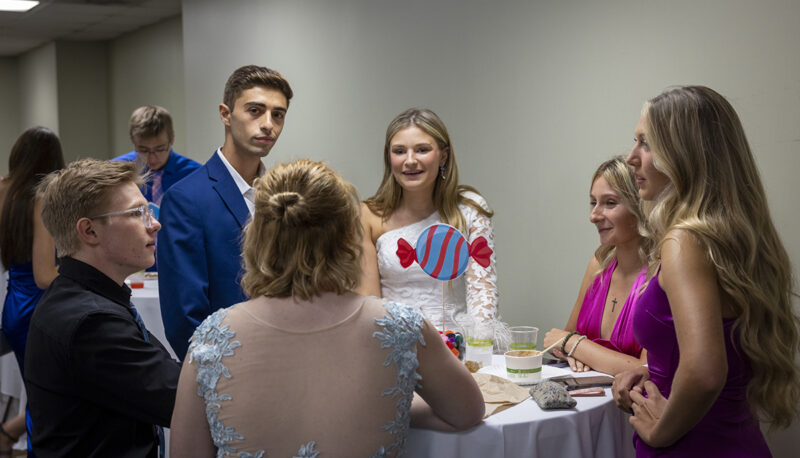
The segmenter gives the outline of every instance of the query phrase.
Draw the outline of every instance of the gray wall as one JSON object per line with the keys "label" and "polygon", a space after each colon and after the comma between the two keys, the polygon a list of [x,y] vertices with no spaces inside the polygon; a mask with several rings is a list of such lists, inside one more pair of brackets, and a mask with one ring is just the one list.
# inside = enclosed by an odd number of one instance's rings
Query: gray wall
{"label": "gray wall", "polygon": [[19,57],[19,117],[18,127],[20,132],[28,128],[39,125],[50,128],[55,132],[59,133],[58,110],[58,96],[56,60],[56,47],[54,43],[49,43]]}
{"label": "gray wall", "polygon": [[295,92],[283,134],[267,163],[307,156],[328,161],[368,196],[376,189],[382,171],[381,152],[385,127],[393,116],[409,106],[428,106],[439,113],[450,129],[464,182],[478,187],[495,209],[501,309],[505,319],[514,324],[534,324],[543,329],[564,324],[576,296],[580,279],[597,243],[597,234],[588,220],[588,181],[596,165],[607,157],[629,151],[642,102],[672,84],[707,84],[727,96],[740,113],[763,173],[773,213],[795,266],[800,258],[800,219],[791,198],[798,193],[791,177],[800,169],[797,127],[800,123],[800,54],[796,53],[800,4],[784,2],[677,1],[668,3],[631,1],[491,2],[476,0],[404,1],[239,1],[234,4],[205,0],[185,2],[183,23],[186,88],[188,148],[203,159],[224,140],[216,109],[227,75],[240,64],[257,63],[278,69],[289,79]]}
{"label": "gray wall", "polygon": [[58,42],[56,46],[57,56],[58,112],[59,132],[66,163],[81,158],[90,157],[104,159],[109,157],[110,144],[108,98],[108,66],[107,47],[106,43]]}
{"label": "gray wall", "polygon": [[0,58],[0,176],[5,176],[8,171],[8,153],[19,133],[19,111],[20,103],[18,87],[19,83],[18,72],[19,67],[16,58]]}
{"label": "gray wall", "polygon": [[180,16],[141,29],[108,42],[53,42],[16,57],[0,59],[0,175],[6,176],[9,150],[22,130],[38,125],[49,127],[60,135],[67,162],[83,157],[110,158],[133,149],[128,134],[128,120],[133,109],[144,104],[161,104],[173,114],[176,134],[175,150],[184,151],[185,130],[182,33]]}
{"label": "gray wall", "polygon": [[111,140],[112,151],[114,156],[133,150],[129,134],[128,122],[132,111],[137,107],[148,104],[162,106],[170,112],[173,118],[176,137],[174,146],[175,150],[182,153],[186,152],[183,45],[182,40],[181,17],[176,17],[125,35],[109,43],[109,101]]}

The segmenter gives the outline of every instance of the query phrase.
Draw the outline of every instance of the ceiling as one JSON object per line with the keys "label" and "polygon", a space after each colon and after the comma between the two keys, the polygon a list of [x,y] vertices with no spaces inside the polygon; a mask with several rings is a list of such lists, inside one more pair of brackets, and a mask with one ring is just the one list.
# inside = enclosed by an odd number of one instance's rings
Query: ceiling
{"label": "ceiling", "polygon": [[181,0],[40,0],[40,4],[29,11],[24,13],[0,12],[0,57],[16,56],[53,40],[74,41],[101,41],[108,40],[181,13]]}

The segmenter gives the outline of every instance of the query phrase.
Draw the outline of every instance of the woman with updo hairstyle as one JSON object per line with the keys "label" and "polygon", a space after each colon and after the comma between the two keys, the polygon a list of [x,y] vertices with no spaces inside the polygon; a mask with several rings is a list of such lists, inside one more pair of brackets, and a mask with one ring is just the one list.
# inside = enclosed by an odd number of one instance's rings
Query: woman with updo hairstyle
{"label": "woman with updo hairstyle", "polygon": [[[493,214],[486,201],[475,188],[460,184],[455,152],[448,131],[441,119],[432,110],[411,108],[396,116],[387,128],[383,153],[384,165],[383,179],[376,193],[362,204],[362,225],[364,229],[364,272],[359,290],[363,294],[381,297],[409,304],[419,310],[439,328],[448,317],[464,322],[494,326],[498,317],[498,297],[495,258],[494,253],[487,268],[471,261],[462,276],[450,281],[443,290],[442,282],[427,275],[417,263],[403,269],[396,254],[400,237],[413,245],[422,231],[433,223],[444,223],[453,226],[461,232],[470,244],[479,237],[484,237],[494,251]],[[443,305],[447,314],[443,318]]]}
{"label": "woman with updo hairstyle", "polygon": [[636,456],[725,457],[771,457],[759,425],[759,420],[781,429],[796,420],[800,403],[800,373],[796,360],[800,342],[797,317],[792,310],[792,276],[789,258],[773,224],[759,172],[737,113],[724,97],[705,86],[683,86],[665,92],[645,103],[636,131],[633,148],[627,159],[635,174],[655,244],[649,255],[649,277],[634,314],[634,333],[647,352],[648,366],[617,375],[612,390],[618,406],[633,413],[630,421],[635,430]]}
{"label": "woman with updo hairstyle", "polygon": [[548,347],[557,341],[561,344],[552,352],[557,356],[568,361],[572,370],[580,372],[594,369],[612,375],[646,364],[646,353],[635,339],[633,329],[633,316],[640,289],[646,278],[646,254],[650,246],[649,239],[643,236],[640,227],[644,222],[635,180],[632,171],[621,155],[602,163],[593,175],[589,194],[590,206],[589,220],[597,227],[600,243],[586,270],[575,305],[564,329],[552,329],[545,335],[544,346]]}
{"label": "woman with updo hairstyle", "polygon": [[397,456],[403,453],[409,425],[454,431],[471,427],[481,420],[484,410],[483,398],[472,376],[445,346],[436,329],[418,313],[406,306],[354,293],[361,276],[361,234],[359,204],[355,188],[323,163],[304,160],[279,165],[255,182],[255,212],[245,231],[243,250],[245,273],[241,283],[250,300],[219,311],[210,316],[195,330],[181,374],[171,426],[171,457],[210,457],[220,453],[254,456]]}

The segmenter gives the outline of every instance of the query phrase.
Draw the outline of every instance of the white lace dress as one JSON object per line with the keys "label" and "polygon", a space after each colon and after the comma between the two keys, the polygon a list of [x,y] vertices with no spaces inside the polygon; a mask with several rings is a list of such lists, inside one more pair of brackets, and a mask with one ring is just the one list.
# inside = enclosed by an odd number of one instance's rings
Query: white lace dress
{"label": "white lace dress", "polygon": [[[469,317],[478,322],[487,323],[497,318],[498,294],[496,283],[496,257],[493,251],[489,268],[484,268],[471,259],[465,272],[461,277],[446,283],[433,278],[424,272],[415,261],[407,268],[403,268],[396,253],[398,239],[403,238],[412,246],[416,246],[417,238],[425,228],[440,221],[438,211],[427,218],[416,223],[386,232],[379,237],[376,244],[382,296],[388,300],[406,304],[418,310],[440,330],[442,325],[442,305],[444,296],[445,320],[455,320],[460,323],[469,322]],[[459,209],[464,217],[469,234],[463,234],[471,245],[476,238],[482,236],[486,239],[490,248],[494,251],[493,228],[491,219],[481,214],[471,206],[461,204]],[[480,195],[467,191],[464,196],[488,209],[487,203]]]}

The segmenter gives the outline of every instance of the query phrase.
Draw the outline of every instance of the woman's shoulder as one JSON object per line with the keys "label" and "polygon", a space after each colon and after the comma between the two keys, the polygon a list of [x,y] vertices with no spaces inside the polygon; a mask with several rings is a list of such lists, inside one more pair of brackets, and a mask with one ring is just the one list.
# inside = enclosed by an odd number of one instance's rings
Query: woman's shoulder
{"label": "woman's shoulder", "polygon": [[365,233],[364,235],[375,243],[380,235],[385,231],[383,227],[384,223],[382,216],[372,210],[366,202],[361,202],[360,208],[361,210],[361,216],[360,216],[362,228],[364,229]]}
{"label": "woman's shoulder", "polygon": [[665,258],[681,257],[690,256],[690,257],[700,255],[704,256],[705,248],[701,239],[694,233],[690,230],[681,228],[671,228],[665,235],[660,244],[660,254],[663,262]]}
{"label": "woman's shoulder", "polygon": [[382,300],[383,314],[381,318],[375,318],[374,323],[381,329],[373,334],[377,338],[382,341],[382,346],[408,350],[412,348],[418,343],[424,342],[422,335],[425,324],[425,319],[422,314],[415,310],[411,307],[400,303],[386,300]]}
{"label": "woman's shoulder", "polygon": [[659,281],[664,288],[668,287],[668,279],[677,278],[685,280],[689,277],[697,278],[700,274],[714,270],[713,263],[708,254],[707,249],[702,240],[690,230],[678,228],[668,230],[659,246],[660,260]]}
{"label": "woman's shoulder", "polygon": [[380,227],[383,219],[381,215],[375,211],[365,202],[361,202],[360,208],[361,212],[361,218],[362,224],[371,228],[376,227]]}
{"label": "woman's shoulder", "polygon": [[383,319],[391,321],[397,326],[405,327],[407,324],[413,327],[420,326],[424,320],[424,316],[412,307],[402,303],[383,298],[371,297],[365,297],[365,307],[377,313],[375,315],[381,315]]}
{"label": "woman's shoulder", "polygon": [[592,277],[607,269],[610,264],[604,267],[601,262],[596,256],[592,256],[588,264],[586,272],[593,273]]}
{"label": "woman's shoulder", "polygon": [[240,342],[231,340],[236,334],[230,328],[230,313],[237,314],[236,308],[238,304],[229,307],[220,309],[208,316],[195,330],[190,340],[190,344],[187,354],[191,360],[196,360],[201,363],[206,358],[208,358],[209,352],[216,355],[221,351],[228,351],[239,346]]}
{"label": "woman's shoulder", "polygon": [[472,188],[462,189],[459,195],[458,209],[464,218],[467,226],[471,227],[475,224],[485,224],[490,221],[493,214],[485,198]]}
{"label": "woman's shoulder", "polygon": [[462,189],[459,193],[459,202],[460,206],[468,203],[469,200],[473,202],[485,210],[490,212],[490,208],[486,199],[482,195],[472,188],[468,188],[466,189]]}
{"label": "woman's shoulder", "polygon": [[603,268],[602,264],[594,255],[588,263],[581,285],[582,295],[598,286],[599,282],[602,278],[603,272],[609,267]]}

